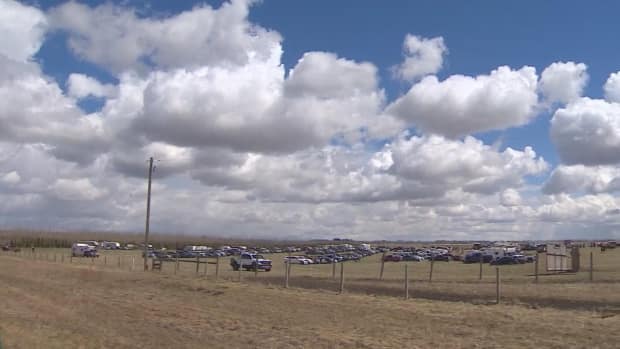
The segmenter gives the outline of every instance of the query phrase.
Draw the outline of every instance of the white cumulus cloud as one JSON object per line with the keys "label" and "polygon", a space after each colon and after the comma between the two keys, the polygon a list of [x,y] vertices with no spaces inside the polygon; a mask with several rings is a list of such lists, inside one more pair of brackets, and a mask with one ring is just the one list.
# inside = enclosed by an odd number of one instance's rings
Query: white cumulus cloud
{"label": "white cumulus cloud", "polygon": [[477,132],[501,129],[527,124],[535,116],[538,97],[536,92],[537,84],[537,76],[534,67],[524,67],[517,71],[503,65],[490,73],[492,74],[473,77],[458,75],[454,75],[441,82],[434,76],[429,76],[412,86],[408,92],[389,106],[387,112],[415,126],[425,132],[435,133],[451,137],[458,137]]}
{"label": "white cumulus cloud", "polygon": [[576,100],[581,97],[589,78],[587,71],[587,67],[584,63],[564,62],[554,62],[546,68],[542,72],[539,84],[539,89],[547,101],[551,103],[557,102],[562,103],[568,103]]}
{"label": "white cumulus cloud", "polygon": [[0,41],[0,55],[4,55],[10,59],[23,62],[29,60],[32,56],[38,52],[41,46],[48,26],[48,22],[44,13],[35,7],[27,6],[12,0],[0,0]]}
{"label": "white cumulus cloud", "polygon": [[442,68],[444,55],[448,52],[442,36],[429,39],[414,35],[407,34],[404,41],[403,46],[404,61],[398,66],[394,70],[396,76],[402,80],[413,81],[423,76],[436,73]]}
{"label": "white cumulus cloud", "polygon": [[620,104],[584,97],[559,109],[555,112],[551,121],[551,138],[563,163],[568,164],[601,165],[606,164],[612,164],[620,162]]}

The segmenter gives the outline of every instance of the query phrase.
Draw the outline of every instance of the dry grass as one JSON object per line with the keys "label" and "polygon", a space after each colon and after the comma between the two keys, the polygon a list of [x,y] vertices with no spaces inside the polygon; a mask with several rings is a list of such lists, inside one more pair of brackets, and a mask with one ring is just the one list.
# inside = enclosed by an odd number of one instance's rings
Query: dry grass
{"label": "dry grass", "polygon": [[537,309],[513,305],[487,306],[455,302],[416,300],[405,301],[397,298],[353,294],[337,295],[331,292],[281,288],[253,283],[217,282],[195,277],[189,272],[179,275],[133,272],[110,267],[106,268],[33,261],[4,255],[0,257],[0,335],[7,348],[157,348],[164,347],[187,348],[389,348],[500,348],[545,346],[551,348],[616,348],[620,342],[620,317],[612,313],[544,308]]}
{"label": "dry grass", "polygon": [[[553,307],[563,309],[620,309],[620,248],[602,253],[596,249],[584,248],[582,252],[582,271],[574,274],[540,275],[538,284],[534,284],[534,264],[500,266],[502,285],[501,289],[502,301],[506,303]],[[483,280],[478,280],[479,265],[456,262],[438,262],[434,264],[433,283],[428,283],[429,262],[409,262],[410,292],[415,298],[468,302],[478,304],[484,304],[495,301],[495,267],[483,265]],[[384,280],[378,280],[380,265],[380,255],[375,255],[358,262],[345,262],[345,287],[348,292],[375,295],[404,296],[404,263],[385,263]],[[337,265],[336,279],[332,279],[332,265],[293,265],[290,283],[292,287],[333,291],[338,290],[339,265]],[[86,265],[94,264],[99,267],[118,268],[120,258],[121,269],[130,270],[133,258],[136,271],[142,269],[141,251],[101,251],[101,257],[94,260],[86,258],[74,258],[72,263]],[[241,276],[244,281],[280,286],[284,285],[284,254],[267,255],[274,260],[274,268],[270,273],[260,272],[256,275],[252,272],[242,272]],[[219,279],[237,281],[240,273],[233,272],[228,263],[230,258],[220,258],[221,265]],[[60,261],[61,254],[68,256],[69,249],[37,249],[40,258]],[[195,276],[195,263],[181,263],[177,276]],[[594,282],[588,282],[589,251],[595,254]],[[174,263],[165,263],[162,274],[174,276]],[[215,265],[208,265],[207,279],[214,280]],[[540,271],[545,269],[544,258],[541,258]],[[199,276],[204,277],[204,265],[202,265]]]}

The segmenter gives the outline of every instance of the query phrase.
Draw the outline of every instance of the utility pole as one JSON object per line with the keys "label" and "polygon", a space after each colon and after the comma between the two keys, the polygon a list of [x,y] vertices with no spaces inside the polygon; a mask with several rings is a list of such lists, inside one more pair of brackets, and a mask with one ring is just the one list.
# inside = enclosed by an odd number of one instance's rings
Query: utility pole
{"label": "utility pole", "polygon": [[148,256],[149,234],[150,208],[151,196],[151,184],[153,168],[153,157],[150,157],[149,160],[148,183],[147,196],[146,219],[145,230],[144,253],[144,270],[147,271],[148,269]]}

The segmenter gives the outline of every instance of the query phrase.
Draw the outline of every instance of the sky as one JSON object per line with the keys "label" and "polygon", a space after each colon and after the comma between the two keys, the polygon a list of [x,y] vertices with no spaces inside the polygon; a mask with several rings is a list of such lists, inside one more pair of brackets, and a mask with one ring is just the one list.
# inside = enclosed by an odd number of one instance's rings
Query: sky
{"label": "sky", "polygon": [[532,240],[578,238],[620,238],[620,52],[614,44],[620,25],[614,16],[620,8],[616,2],[527,1],[523,2],[459,1],[249,1],[26,1],[0,0],[0,229],[139,231],[144,229],[147,159],[155,157],[151,230],[158,232],[212,236],[280,239],[349,238],[367,240]]}

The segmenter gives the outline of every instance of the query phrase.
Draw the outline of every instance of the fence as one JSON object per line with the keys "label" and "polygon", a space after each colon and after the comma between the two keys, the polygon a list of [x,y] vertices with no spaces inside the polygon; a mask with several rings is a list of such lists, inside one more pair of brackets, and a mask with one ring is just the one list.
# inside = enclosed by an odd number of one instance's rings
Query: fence
{"label": "fence", "polygon": [[[494,303],[514,299],[534,299],[542,294],[555,294],[561,298],[566,283],[572,283],[571,288],[583,293],[578,298],[586,301],[599,296],[591,290],[599,281],[607,285],[620,285],[620,249],[600,253],[593,249],[584,249],[582,255],[582,271],[575,273],[546,272],[546,257],[536,258],[534,263],[516,266],[491,266],[479,263],[468,265],[458,262],[385,262],[380,254],[357,263],[351,261],[317,265],[300,265],[274,260],[273,271],[268,273],[256,270],[245,272],[241,270],[233,271],[227,266],[228,258],[207,258],[151,260],[151,269],[162,275],[199,277],[208,280],[225,280],[237,282],[258,282],[277,285],[287,288],[292,287],[321,289],[341,293],[367,293],[397,296],[405,299],[420,298]],[[140,264],[142,258],[134,252],[120,253],[104,253],[98,258],[73,257],[65,251],[38,249],[34,252],[27,249],[17,252],[4,252],[5,255],[12,255],[36,261],[102,268],[113,268],[137,272],[136,261]],[[607,297],[608,304],[620,306],[620,300],[610,302]],[[160,268],[153,268],[155,262]]]}

